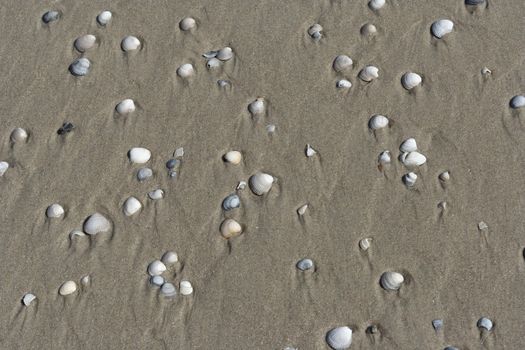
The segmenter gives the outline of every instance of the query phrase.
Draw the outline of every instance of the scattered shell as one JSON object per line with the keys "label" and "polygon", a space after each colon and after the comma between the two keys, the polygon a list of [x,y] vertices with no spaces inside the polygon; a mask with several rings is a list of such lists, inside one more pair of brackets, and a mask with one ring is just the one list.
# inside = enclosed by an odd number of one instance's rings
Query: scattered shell
{"label": "scattered shell", "polygon": [[312,39],[316,40],[316,41],[321,39],[322,38],[322,34],[323,28],[321,25],[316,23],[309,27],[308,32],[308,33]]}
{"label": "scattered shell", "polygon": [[404,74],[401,80],[401,82],[403,86],[406,90],[410,90],[421,84],[422,80],[421,76],[419,74],[411,72],[409,72]]}
{"label": "scattered shell", "polygon": [[164,263],[159,260],[155,260],[148,265],[148,267],[147,271],[150,276],[156,276],[160,275],[164,272],[165,272],[167,268],[166,267]]}
{"label": "scattered shell", "polygon": [[19,143],[26,142],[28,138],[28,134],[26,130],[22,128],[15,128],[12,132],[10,136],[11,141],[15,143]]}
{"label": "scattered shell", "polygon": [[100,25],[105,26],[111,21],[112,17],[112,13],[110,11],[104,10],[106,11],[102,11],[97,17],[97,21]]}
{"label": "scattered shell", "polygon": [[269,134],[273,134],[275,132],[276,128],[277,127],[273,124],[270,124],[266,126],[266,129]]}
{"label": "scattered shell", "polygon": [[153,200],[158,200],[163,198],[164,196],[164,191],[161,189],[157,189],[148,193],[148,197]]}
{"label": "scattered shell", "polygon": [[369,128],[373,130],[376,130],[387,127],[389,124],[389,119],[386,117],[382,115],[375,115],[370,118],[369,123]]}
{"label": "scattered shell", "polygon": [[9,167],[9,163],[5,161],[0,161],[0,176],[3,176],[5,174]]}
{"label": "scattered shell", "polygon": [[153,172],[152,169],[146,167],[138,170],[137,175],[137,180],[141,182],[146,180],[152,177],[153,176]]}
{"label": "scattered shell", "polygon": [[190,295],[193,293],[193,289],[192,285],[189,281],[185,280],[182,280],[179,285],[179,290],[181,294],[182,295],[186,295],[184,296]]}
{"label": "scattered shell", "polygon": [[249,178],[249,184],[250,188],[254,194],[261,196],[269,192],[270,191],[274,181],[274,177],[268,174],[259,172]]}
{"label": "scattered shell", "polygon": [[184,31],[189,31],[195,28],[196,28],[197,25],[196,20],[190,17],[185,17],[187,18],[183,18],[179,23],[179,28]]}
{"label": "scattered shell", "polygon": [[468,5],[479,5],[484,3],[486,1],[484,0],[465,0],[465,4]]}
{"label": "scattered shell", "polygon": [[306,211],[308,208],[308,204],[306,204],[302,205],[299,209],[298,207],[297,212],[299,216],[303,216],[306,212]]}
{"label": "scattered shell", "polygon": [[436,332],[440,331],[443,327],[443,320],[441,319],[436,319],[432,321],[432,325],[433,327]]}
{"label": "scattered shell", "polygon": [[240,181],[236,187],[236,190],[243,190],[245,189],[247,185],[246,181]]}
{"label": "scattered shell", "polygon": [[132,163],[142,164],[148,162],[151,157],[151,153],[148,149],[140,147],[133,147],[129,152],[129,158]]}
{"label": "scattered shell", "polygon": [[137,213],[141,210],[142,206],[141,202],[135,197],[131,196],[124,202],[123,207],[123,211],[126,216],[131,216]]}
{"label": "scattered shell", "polygon": [[346,70],[352,67],[353,63],[352,59],[346,55],[338,55],[334,60],[332,65],[333,69],[337,72],[342,72],[340,71]]}
{"label": "scattered shell", "polygon": [[133,112],[137,109],[133,100],[128,98],[123,100],[119,103],[117,104],[115,109],[119,114],[123,115],[128,114]]}
{"label": "scattered shell", "polygon": [[169,169],[173,169],[179,166],[181,162],[177,159],[173,158],[166,162],[166,167]]}
{"label": "scattered shell", "polygon": [[208,69],[212,69],[219,68],[222,64],[222,62],[218,59],[214,57],[215,58],[211,58],[207,61],[206,66]]}
{"label": "scattered shell", "polygon": [[265,102],[266,101],[262,98],[257,98],[256,100],[252,102],[248,105],[248,109],[252,116],[253,117],[264,114],[266,109]]}
{"label": "scattered shell", "polygon": [[377,325],[373,324],[366,328],[365,332],[369,334],[375,334],[379,333],[379,327]]}
{"label": "scattered shell", "polygon": [[385,165],[383,164],[388,164],[391,162],[391,158],[390,151],[386,150],[379,154],[378,161],[379,163]]}
{"label": "scattered shell", "polygon": [[399,289],[404,282],[404,278],[403,275],[397,272],[385,272],[381,275],[380,282],[381,286],[386,290],[394,291]]}
{"label": "scattered shell", "polygon": [[231,86],[231,82],[229,80],[219,79],[217,82],[217,85],[218,83],[219,87],[224,88],[230,86]]}
{"label": "scattered shell", "polygon": [[162,255],[161,260],[164,264],[169,265],[178,262],[178,254],[172,251],[167,251]]}
{"label": "scattered shell", "polygon": [[222,61],[226,61],[230,60],[233,56],[233,51],[230,47],[227,47],[223,48],[217,52],[216,58]]}
{"label": "scattered shell", "polygon": [[448,181],[449,179],[450,181],[450,175],[449,171],[445,171],[438,175],[439,180],[443,181],[444,182]]}
{"label": "scattered shell", "polygon": [[192,76],[195,72],[194,68],[193,68],[192,64],[188,63],[181,65],[177,70],[177,75],[182,78],[185,79],[186,79]]}
{"label": "scattered shell", "polygon": [[56,203],[49,206],[46,211],[46,216],[49,218],[59,218],[63,216],[65,212],[64,208],[59,204]]}
{"label": "scattered shell", "polygon": [[182,147],[180,147],[176,149],[173,154],[173,157],[178,158],[182,158],[184,155],[184,148]]}
{"label": "scattered shell", "polygon": [[368,4],[369,7],[373,10],[378,10],[382,8],[385,4],[386,1],[384,0],[370,0]]}
{"label": "scattered shell", "polygon": [[177,293],[175,286],[171,283],[167,282],[161,286],[160,292],[165,296],[168,297],[172,297],[176,295]]}
{"label": "scattered shell", "polygon": [[95,44],[97,40],[96,36],[95,36],[91,34],[87,34],[79,37],[75,40],[74,45],[74,46],[78,51],[82,53],[94,47]]}
{"label": "scattered shell", "polygon": [[402,163],[407,167],[413,167],[420,166],[426,163],[426,157],[422,154],[416,151],[411,151],[413,152],[406,153],[402,155]]}
{"label": "scattered shell", "polygon": [[140,48],[141,44],[140,40],[137,37],[133,36],[125,36],[121,43],[121,49],[126,52],[136,50]]}
{"label": "scattered shell", "polygon": [[111,224],[109,220],[104,216],[97,212],[87,218],[87,219],[84,223],[83,228],[84,232],[90,235],[96,235],[96,234],[109,231],[111,228]]}
{"label": "scattered shell", "polygon": [[511,108],[516,109],[521,108],[525,106],[525,96],[521,95],[516,95],[511,99],[510,104]]}
{"label": "scattered shell", "polygon": [[28,293],[23,296],[22,301],[23,305],[28,306],[32,303],[31,302],[35,300],[36,298],[36,296],[30,293]]}
{"label": "scattered shell", "polygon": [[297,269],[301,270],[302,271],[306,271],[312,269],[314,266],[313,260],[306,258],[299,260],[296,265]]}
{"label": "scattered shell", "polygon": [[70,231],[69,236],[70,240],[73,240],[75,236],[82,237],[87,235],[82,231],[77,229]]}
{"label": "scattered shell", "polygon": [[326,341],[331,348],[335,350],[343,350],[347,349],[351,346],[352,340],[352,331],[349,327],[346,326],[342,327],[338,327],[333,329],[328,332],[326,337]]}
{"label": "scattered shell", "polygon": [[359,241],[359,246],[361,250],[366,251],[370,248],[372,240],[374,240],[371,238],[364,238]]}
{"label": "scattered shell", "polygon": [[452,32],[454,24],[453,22],[447,19],[442,19],[435,21],[431,26],[431,31],[434,36],[439,39],[440,39],[447,34],[451,32]]}
{"label": "scattered shell", "polygon": [[373,80],[377,79],[379,76],[379,70],[377,67],[373,66],[366,66],[366,67],[362,69],[359,73],[359,78],[364,81],[366,82],[370,82]]}
{"label": "scattered shell", "polygon": [[438,208],[442,210],[443,211],[445,211],[447,208],[447,203],[446,201],[442,201],[438,203]]}
{"label": "scattered shell", "polygon": [[491,330],[493,327],[493,323],[489,318],[483,317],[479,319],[477,323],[477,327],[481,329],[482,328],[486,330],[487,331],[491,331]]}
{"label": "scattered shell", "polygon": [[236,221],[232,219],[227,219],[222,222],[222,223],[220,227],[220,230],[223,237],[227,239],[240,235],[242,232],[242,226]]}
{"label": "scattered shell", "polygon": [[343,79],[336,81],[336,88],[343,89],[347,89],[351,88],[352,84],[349,80]]}
{"label": "scattered shell", "polygon": [[452,346],[448,346],[443,350],[460,350],[459,348]]}
{"label": "scattered shell", "polygon": [[77,290],[77,284],[73,281],[66,281],[60,286],[59,290],[59,294],[63,296],[69,295],[73,293]]}
{"label": "scattered shell", "polygon": [[232,164],[237,165],[241,163],[242,159],[242,153],[238,151],[228,151],[223,157],[224,161]]}
{"label": "scattered shell", "polygon": [[226,211],[233,210],[231,209],[239,208],[241,204],[239,196],[235,194],[231,194],[225,198],[222,203],[222,208]]}
{"label": "scattered shell", "polygon": [[478,223],[478,228],[480,231],[484,231],[488,230],[488,225],[484,222],[482,221]]}
{"label": "scattered shell", "polygon": [[492,74],[492,71],[486,67],[484,67],[481,71],[482,74],[484,75],[488,75]]}
{"label": "scattered shell", "polygon": [[176,171],[174,170],[170,170],[168,174],[170,178],[171,178],[175,179],[177,176],[178,175]]}
{"label": "scattered shell", "polygon": [[407,153],[417,151],[417,144],[415,139],[413,138],[409,138],[407,139],[401,143],[400,147],[400,151],[403,152]]}
{"label": "scattered shell", "polygon": [[68,122],[66,122],[57,130],[57,134],[60,135],[64,135],[72,131],[75,127],[72,123]]}
{"label": "scattered shell", "polygon": [[417,178],[417,174],[411,172],[403,176],[403,181],[407,187],[412,187],[415,185]]}
{"label": "scattered shell", "polygon": [[152,285],[157,287],[161,287],[165,282],[165,280],[162,276],[158,275],[154,276],[151,276],[149,280]]}
{"label": "scattered shell", "polygon": [[87,58],[83,57],[81,58],[77,59],[69,66],[69,70],[73,76],[84,76],[88,74],[90,69],[91,64],[89,60]]}
{"label": "scattered shell", "polygon": [[90,276],[88,275],[81,277],[81,284],[84,286],[88,286],[90,283]]}
{"label": "scattered shell", "polygon": [[367,23],[361,27],[360,32],[363,36],[371,36],[376,34],[377,33],[377,29],[374,24]]}
{"label": "scattered shell", "polygon": [[45,13],[44,14],[42,17],[42,21],[47,24],[59,20],[61,16],[60,12],[54,10],[50,10]]}
{"label": "scattered shell", "polygon": [[305,154],[307,157],[311,157],[315,155],[317,153],[315,149],[314,149],[308,144],[307,143],[305,150]]}

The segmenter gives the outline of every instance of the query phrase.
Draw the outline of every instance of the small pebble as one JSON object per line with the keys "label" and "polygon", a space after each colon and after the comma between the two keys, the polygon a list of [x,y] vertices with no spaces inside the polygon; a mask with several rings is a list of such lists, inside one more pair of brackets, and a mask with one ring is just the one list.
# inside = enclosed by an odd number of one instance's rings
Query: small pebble
{"label": "small pebble", "polygon": [[75,127],[72,123],[68,122],[66,122],[57,130],[57,134],[60,135],[64,135],[72,131]]}
{"label": "small pebble", "polygon": [[60,16],[60,12],[54,10],[50,10],[45,13],[44,14],[42,17],[42,21],[47,24],[59,20],[61,15]]}
{"label": "small pebble", "polygon": [[161,290],[160,291],[164,296],[169,297],[174,297],[177,293],[175,286],[171,283],[167,282],[161,286]]}
{"label": "small pebble", "polygon": [[90,61],[87,58],[83,57],[76,60],[69,66],[69,70],[72,75],[77,76],[84,76],[88,74],[90,70],[91,65]]}
{"label": "small pebble", "polygon": [[23,296],[22,301],[23,305],[28,306],[36,299],[36,296],[30,293],[28,293]]}
{"label": "small pebble", "polygon": [[97,22],[102,26],[106,26],[111,21],[112,17],[112,13],[110,11],[104,10],[106,11],[102,11],[97,17]]}

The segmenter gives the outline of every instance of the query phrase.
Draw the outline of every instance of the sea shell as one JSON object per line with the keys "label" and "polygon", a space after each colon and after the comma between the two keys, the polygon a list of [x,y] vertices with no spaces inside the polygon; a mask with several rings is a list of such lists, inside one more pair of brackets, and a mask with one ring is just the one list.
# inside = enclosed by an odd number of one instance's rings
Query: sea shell
{"label": "sea shell", "polygon": [[309,27],[308,32],[308,33],[312,39],[317,40],[321,39],[322,38],[322,34],[323,28],[321,25],[316,23]]}
{"label": "sea shell", "polygon": [[123,100],[119,103],[117,104],[115,109],[119,114],[123,115],[128,114],[133,112],[137,109],[133,100],[128,98]]}
{"label": "sea shell", "polygon": [[489,230],[488,229],[488,225],[484,222],[482,221],[478,223],[478,230],[483,231]]}
{"label": "sea shell", "polygon": [[253,117],[264,114],[266,109],[266,104],[264,99],[262,98],[257,98],[256,100],[252,102],[248,105],[248,109],[251,114]]}
{"label": "sea shell", "polygon": [[3,176],[5,174],[9,167],[9,163],[5,161],[0,161],[0,176]]}
{"label": "sea shell", "polygon": [[226,61],[230,60],[233,56],[233,51],[230,47],[226,47],[221,49],[217,52],[216,58],[222,61]]}
{"label": "sea shell", "polygon": [[83,228],[84,232],[90,235],[96,235],[96,234],[109,231],[111,228],[111,224],[109,220],[104,216],[97,212],[87,218],[87,219],[84,223]]}
{"label": "sea shell", "polygon": [[178,158],[182,158],[184,155],[184,148],[182,147],[180,147],[176,149],[173,154],[173,157]]}
{"label": "sea shell", "polygon": [[371,36],[376,34],[377,33],[377,29],[374,24],[367,23],[362,26],[360,30],[361,35],[366,36]]}
{"label": "sea shell", "polygon": [[273,124],[270,124],[266,126],[266,129],[269,134],[273,134],[275,132],[276,128],[277,127]]}
{"label": "sea shell", "polygon": [[340,71],[346,70],[352,67],[353,62],[351,58],[346,55],[338,55],[334,60],[332,65],[333,69],[337,72],[342,72]]}
{"label": "sea shell", "polygon": [[431,26],[431,31],[434,36],[439,39],[440,39],[447,34],[453,31],[454,23],[451,21],[447,19],[442,19],[435,21]]}
{"label": "sea shell", "polygon": [[140,147],[133,147],[129,152],[129,160],[133,163],[142,164],[148,162],[151,157],[151,153],[148,149]]}
{"label": "sea shell", "polygon": [[371,238],[364,238],[359,241],[359,248],[364,251],[368,250],[370,248],[372,240],[374,240]]}
{"label": "sea shell", "polygon": [[441,319],[436,319],[432,321],[432,325],[433,327],[436,332],[440,331],[443,327],[443,320]]}
{"label": "sea shell", "polygon": [[438,175],[439,180],[443,181],[444,182],[448,181],[449,179],[450,181],[450,175],[449,171],[445,171]]}
{"label": "sea shell", "polygon": [[340,89],[347,89],[351,88],[352,84],[349,80],[343,79],[341,79],[336,82],[336,87]]}
{"label": "sea shell", "polygon": [[352,331],[349,327],[346,326],[342,327],[338,327],[331,330],[327,333],[326,337],[326,341],[331,348],[335,350],[343,350],[347,349],[351,346],[352,340]]}
{"label": "sea shell", "polygon": [[415,185],[417,178],[417,174],[411,172],[403,176],[403,181],[407,187],[412,187]]}
{"label": "sea shell", "polygon": [[165,280],[162,276],[158,275],[154,276],[151,276],[149,280],[152,285],[157,287],[161,287],[165,282]]}
{"label": "sea shell", "polygon": [[181,162],[177,159],[173,158],[167,161],[169,162],[166,163],[166,167],[171,170],[179,166]]}
{"label": "sea shell", "polygon": [[159,260],[155,260],[148,265],[147,271],[150,276],[156,276],[160,275],[164,272],[165,272],[167,268],[166,267],[164,263]]}
{"label": "sea shell", "polygon": [[370,82],[373,80],[377,79],[379,76],[379,70],[377,67],[373,66],[366,66],[360,71],[358,77],[362,80],[366,82]]}
{"label": "sea shell", "polygon": [[164,264],[169,265],[178,262],[178,254],[172,251],[167,251],[162,255],[161,260]]}
{"label": "sea shell", "polygon": [[65,212],[64,208],[59,204],[56,203],[49,206],[46,211],[46,216],[49,218],[59,218],[63,216]]}
{"label": "sea shell", "polygon": [[131,196],[124,202],[123,207],[123,211],[126,216],[131,216],[137,213],[141,210],[142,206],[141,202],[135,197]]}
{"label": "sea shell", "polygon": [[308,208],[308,204],[305,204],[303,205],[297,209],[297,213],[299,216],[303,216],[306,212],[306,211]]}
{"label": "sea shell", "polygon": [[268,174],[259,172],[249,178],[249,184],[250,188],[254,194],[261,196],[269,192],[270,191],[274,181],[274,177]]}
{"label": "sea shell", "polygon": [[516,109],[521,108],[525,106],[525,96],[521,95],[516,95],[510,100],[510,104],[511,108]]}
{"label": "sea shell", "polygon": [[405,89],[410,90],[421,84],[422,80],[421,76],[419,74],[411,72],[408,72],[403,75],[401,82],[402,84]]}
{"label": "sea shell", "polygon": [[386,150],[379,154],[378,161],[381,164],[388,164],[391,162],[391,158],[390,151]]}
{"label": "sea shell", "polygon": [[23,296],[22,301],[23,305],[28,306],[32,303],[31,302],[35,300],[36,298],[36,296],[31,293],[28,293]]}
{"label": "sea shell", "polygon": [[380,280],[380,284],[385,290],[394,291],[400,289],[401,285],[404,283],[404,279],[403,275],[397,272],[384,272],[381,276]]}
{"label": "sea shell", "polygon": [[169,177],[173,179],[175,179],[177,176],[177,171],[174,170],[170,170],[168,173]]}
{"label": "sea shell", "polygon": [[218,59],[214,57],[215,58],[211,58],[207,61],[206,66],[208,69],[212,69],[219,68],[222,64],[222,62]]}
{"label": "sea shell", "polygon": [[69,295],[73,293],[77,290],[77,284],[73,281],[66,281],[60,286],[59,290],[59,294],[63,296]]}
{"label": "sea shell", "polygon": [[452,346],[448,346],[443,350],[460,350],[459,348]]}
{"label": "sea shell", "polygon": [[164,296],[169,297],[174,297],[177,293],[175,286],[172,283],[166,282],[161,287],[160,291]]}
{"label": "sea shell", "polygon": [[222,203],[222,208],[226,211],[233,210],[231,209],[239,208],[241,204],[239,196],[235,194],[231,194],[225,198]]}
{"label": "sea shell", "polygon": [[188,63],[181,65],[177,70],[177,75],[182,78],[185,79],[186,79],[192,76],[195,72],[194,68],[193,67],[190,63]]}
{"label": "sea shell", "polygon": [[245,189],[247,185],[246,181],[240,181],[236,187],[236,190],[243,190]]}
{"label": "sea shell", "polygon": [[386,2],[385,0],[370,0],[368,4],[369,7],[373,10],[378,10],[384,6]]}
{"label": "sea shell", "polygon": [[182,280],[179,285],[179,290],[181,294],[182,295],[186,295],[184,296],[190,295],[193,293],[193,289],[192,285],[189,281],[185,280]]}
{"label": "sea shell", "polygon": [[77,229],[70,231],[69,236],[70,240],[73,240],[75,236],[80,237],[86,236],[86,234],[82,231]]}
{"label": "sea shell", "polygon": [[220,230],[223,237],[227,239],[240,235],[242,232],[242,226],[236,221],[232,219],[227,219],[222,222],[222,223],[220,227]]}
{"label": "sea shell", "polygon": [[479,5],[484,3],[486,1],[484,0],[465,0],[465,4],[468,5]]}
{"label": "sea shell", "polygon": [[308,143],[305,148],[305,154],[307,157],[311,157],[314,156],[317,152],[316,150],[312,148]]}
{"label": "sea shell", "polygon": [[90,283],[90,276],[88,275],[81,277],[81,284],[84,286],[88,286]]}
{"label": "sea shell", "polygon": [[179,23],[179,28],[184,31],[189,31],[195,28],[196,28],[197,22],[196,24],[196,20],[190,17],[185,17],[187,18],[183,18]]}
{"label": "sea shell", "polygon": [[82,53],[92,48],[93,48],[96,43],[97,39],[96,36],[95,36],[91,34],[87,34],[79,37],[75,40],[74,45],[74,46],[77,50],[78,51]]}
{"label": "sea shell", "polygon": [[224,88],[231,86],[231,81],[223,79],[219,79],[218,81],[217,79],[217,85],[218,83],[219,87]]}
{"label": "sea shell", "polygon": [[420,166],[426,163],[426,157],[422,154],[416,151],[412,151],[414,152],[404,153],[401,158],[402,163],[407,167],[415,167]]}
{"label": "sea shell", "polygon": [[486,67],[484,67],[483,69],[482,67],[481,73],[484,75],[488,75],[492,74],[492,71]]}
{"label": "sea shell", "polygon": [[45,13],[44,14],[42,17],[42,21],[47,24],[51,23],[51,22],[59,20],[61,16],[60,12],[54,10],[50,10]]}
{"label": "sea shell", "polygon": [[28,138],[28,134],[26,130],[22,128],[15,128],[11,133],[10,137],[11,141],[15,143],[19,143],[26,142]]}
{"label": "sea shell", "polygon": [[302,271],[306,271],[312,269],[314,266],[313,260],[306,258],[299,260],[296,265],[297,269],[301,270]]}
{"label": "sea shell", "polygon": [[375,115],[370,118],[370,119],[368,124],[370,129],[375,130],[376,130],[387,127],[389,124],[389,119],[386,117],[382,115]]}
{"label": "sea shell", "polygon": [[493,327],[493,323],[489,318],[483,317],[479,319],[477,323],[477,327],[481,329],[483,328],[484,329],[487,331],[491,331],[491,330]]}
{"label": "sea shell", "polygon": [[407,153],[417,151],[417,144],[415,139],[413,138],[409,138],[407,139],[401,143],[400,147],[400,151]]}
{"label": "sea shell", "polygon": [[140,48],[141,44],[140,40],[137,37],[133,36],[127,36],[125,37],[124,37],[121,43],[121,49],[126,52],[136,50]]}
{"label": "sea shell", "polygon": [[153,200],[158,200],[163,198],[164,196],[164,191],[161,189],[158,189],[151,191],[148,193],[148,197]]}
{"label": "sea shell", "polygon": [[111,21],[112,17],[112,13],[110,11],[104,10],[106,11],[102,11],[97,17],[97,21],[100,25],[105,26]]}
{"label": "sea shell", "polygon": [[68,122],[66,122],[57,130],[57,134],[60,135],[64,135],[72,131],[75,127],[72,123]]}
{"label": "sea shell", "polygon": [[241,163],[242,159],[242,153],[238,151],[228,151],[223,157],[224,161],[232,164],[237,165]]}
{"label": "sea shell", "polygon": [[153,172],[152,169],[146,167],[138,170],[137,175],[137,180],[141,182],[146,180],[152,177],[153,176]]}
{"label": "sea shell", "polygon": [[78,59],[77,59],[69,66],[69,70],[72,75],[77,76],[84,76],[88,74],[91,66],[90,62],[87,58],[83,57]]}

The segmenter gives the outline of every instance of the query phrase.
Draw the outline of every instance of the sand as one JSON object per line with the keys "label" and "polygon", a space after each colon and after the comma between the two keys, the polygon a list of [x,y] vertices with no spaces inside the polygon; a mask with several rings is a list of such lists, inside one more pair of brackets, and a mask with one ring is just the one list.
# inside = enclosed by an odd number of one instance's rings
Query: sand
{"label": "sand", "polygon": [[[352,349],[441,349],[450,344],[462,349],[519,349],[523,348],[525,215],[524,111],[509,109],[511,96],[524,93],[525,6],[522,0],[490,1],[488,6],[469,13],[461,0],[431,1],[390,1],[376,14],[363,1],[310,0],[292,1],[9,1],[0,10],[0,54],[2,139],[0,157],[13,165],[0,180],[1,214],[0,349],[259,349],[327,349],[325,335],[331,328],[347,325],[354,331]],[[165,275],[177,285],[183,278],[192,282],[195,294],[167,300],[148,284],[147,265],[168,250],[177,251],[180,262]],[[224,215],[220,203],[242,181],[259,170],[279,178],[268,195],[257,198],[248,188],[240,192],[242,207]],[[429,161],[419,169],[416,189],[408,190],[400,179],[407,171],[397,160],[399,143],[412,136]],[[84,54],[93,64],[86,77],[72,77],[67,68],[79,55],[73,48],[74,39],[84,34],[96,34],[100,45]],[[98,210],[112,220],[113,232],[69,241],[69,231],[80,229],[85,218]],[[134,177],[140,166],[131,164],[126,156],[131,147],[147,147],[152,153],[153,179],[140,183]],[[230,45],[236,56],[214,72],[207,71],[202,53]],[[383,271],[400,271],[407,280],[398,293],[383,291],[378,282]],[[243,235],[227,240],[220,236],[219,227],[225,216],[237,219],[245,228]],[[441,41],[430,37],[430,24],[441,17],[453,20],[455,30]],[[164,164],[179,146],[186,151],[177,180],[170,179]],[[91,283],[66,298],[57,293],[62,282],[91,275]],[[366,126],[372,114],[384,114],[394,121],[392,127],[373,135]],[[423,84],[411,94],[400,86],[401,75],[409,70],[423,75]],[[260,96],[268,102],[268,115],[252,121],[246,105]],[[348,54],[354,62],[351,70],[339,76],[331,68],[332,60],[339,54]],[[134,195],[145,205],[141,213],[130,218],[122,214],[122,202]],[[369,63],[380,68],[380,78],[368,85],[356,78],[359,70]],[[144,43],[141,51],[126,55],[119,46],[125,35],[135,35]],[[124,118],[114,113],[115,105],[126,97],[136,100],[138,110]],[[67,212],[63,219],[48,220],[44,210],[53,203],[61,203]],[[182,63],[193,63],[196,73],[189,82],[176,77],[176,70]],[[28,143],[11,145],[9,134],[16,127],[28,129]],[[476,321],[484,315],[492,319],[496,327],[481,339]],[[181,33],[177,23],[186,16],[197,18],[198,28],[192,33]],[[63,11],[62,19],[46,27],[40,18],[49,8]],[[225,164],[221,158],[229,149],[243,152],[242,165]],[[316,44],[305,32],[316,21],[324,27],[324,38]],[[379,172],[376,156],[386,148],[392,152],[392,165]],[[113,12],[113,21],[105,28],[96,25],[96,15],[106,8]],[[294,265],[305,256],[316,263],[316,272],[300,272]],[[375,23],[379,33],[371,39],[360,35],[364,23]],[[337,77],[346,77],[354,84],[348,92],[335,89]],[[147,198],[148,191],[164,188],[166,198],[154,202]],[[371,249],[362,253],[357,244],[363,237],[373,237]],[[57,135],[57,129],[68,120],[76,129],[64,136]],[[444,189],[436,177],[447,169],[452,177]],[[28,308],[20,300],[29,291],[38,297]],[[431,321],[443,318],[444,330],[436,334]],[[232,89],[219,89],[217,79],[231,79]],[[307,142],[318,152],[313,158],[304,157]],[[301,220],[295,211],[306,202],[310,206]],[[370,336],[365,329],[375,323],[380,333]],[[265,131],[269,123],[277,125],[273,136]],[[487,78],[480,74],[483,66],[493,71]],[[443,200],[449,205],[443,214],[437,204]],[[487,222],[488,230],[479,232],[478,222]]]}

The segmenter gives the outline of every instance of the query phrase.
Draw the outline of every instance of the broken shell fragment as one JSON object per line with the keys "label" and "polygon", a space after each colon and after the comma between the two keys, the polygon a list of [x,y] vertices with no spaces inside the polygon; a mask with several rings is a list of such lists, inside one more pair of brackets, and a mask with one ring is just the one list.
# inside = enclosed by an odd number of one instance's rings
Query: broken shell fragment
{"label": "broken shell fragment", "polygon": [[431,26],[431,31],[434,36],[439,39],[440,39],[444,36],[449,33],[453,31],[454,24],[453,22],[447,19],[442,19],[435,21]]}
{"label": "broken shell fragment", "polygon": [[403,180],[404,184],[408,187],[413,187],[415,184],[417,180],[417,174],[411,172],[403,176]]}
{"label": "broken shell fragment", "polygon": [[66,281],[60,286],[59,290],[59,294],[63,296],[69,295],[73,293],[77,290],[77,284],[73,281]]}
{"label": "broken shell fragment", "polygon": [[265,105],[265,100],[262,98],[257,98],[256,100],[252,102],[248,105],[248,109],[252,116],[253,117],[261,115],[265,113],[266,106]]}
{"label": "broken shell fragment", "polygon": [[338,55],[334,60],[332,65],[333,69],[337,72],[341,72],[348,69],[352,67],[353,62],[351,58],[349,56],[345,55]]}
{"label": "broken shell fragment", "polygon": [[372,240],[374,240],[371,238],[364,238],[359,241],[359,248],[364,251],[366,251],[370,248]]}
{"label": "broken shell fragment", "polygon": [[322,38],[322,34],[323,28],[321,25],[316,23],[309,27],[308,31],[308,35],[313,39],[316,40],[316,41],[321,39]]}
{"label": "broken shell fragment", "polygon": [[222,222],[222,223],[220,227],[220,230],[223,237],[227,239],[238,236],[242,233],[242,226],[236,221],[232,219],[227,219]]}
{"label": "broken shell fragment", "polygon": [[312,269],[314,266],[313,260],[306,258],[299,260],[296,265],[297,269],[301,270],[302,271],[306,271]]}
{"label": "broken shell fragment", "polygon": [[27,307],[28,306],[36,299],[36,296],[31,293],[28,293],[23,296],[22,301],[23,305]]}
{"label": "broken shell fragment", "polygon": [[156,276],[160,275],[164,272],[165,272],[167,268],[166,267],[164,263],[159,260],[155,260],[148,265],[148,267],[147,271],[150,276]]}
{"label": "broken shell fragment", "polygon": [[299,216],[303,216],[306,212],[306,211],[308,208],[308,204],[306,204],[302,205],[299,209],[298,207],[297,212]]}
{"label": "broken shell fragment", "polygon": [[328,332],[326,337],[326,341],[331,348],[335,350],[343,350],[347,349],[351,346],[352,340],[352,331],[349,327],[346,326],[342,327],[338,327],[333,329]]}
{"label": "broken shell fragment", "polygon": [[141,202],[135,197],[132,196],[127,199],[126,200],[123,205],[123,211],[126,216],[131,216],[137,213],[141,210],[142,206]]}
{"label": "broken shell fragment", "polygon": [[261,196],[269,192],[270,191],[274,181],[274,177],[270,175],[265,173],[259,172],[249,178],[249,184],[250,188],[254,194]]}
{"label": "broken shell fragment", "polygon": [[311,157],[315,155],[317,152],[316,150],[312,148],[309,144],[307,144],[305,150],[305,154],[307,157]]}
{"label": "broken shell fragment", "polygon": [[404,74],[401,80],[403,87],[407,90],[411,90],[417,86],[421,84],[422,80],[421,76],[419,74],[411,72],[409,72]]}
{"label": "broken shell fragment", "polygon": [[433,327],[436,332],[440,331],[443,327],[443,320],[441,319],[436,319],[432,321],[432,325]]}
{"label": "broken shell fragment", "polygon": [[4,161],[0,161],[0,177],[4,175],[9,168],[9,163]]}
{"label": "broken shell fragment", "polygon": [[186,295],[184,296],[190,295],[193,293],[193,289],[192,285],[189,281],[185,280],[182,280],[179,285],[179,290],[181,294],[182,295]]}
{"label": "broken shell fragment", "polygon": [[236,187],[236,190],[243,190],[245,189],[247,185],[246,181],[240,181]]}
{"label": "broken shell fragment", "polygon": [[231,194],[225,198],[222,203],[222,206],[225,211],[228,211],[237,208],[239,208],[241,204],[239,196],[235,194]]}
{"label": "broken shell fragment", "polygon": [[153,200],[158,200],[163,198],[164,196],[164,191],[161,189],[157,189],[148,193],[148,197]]}
{"label": "broken shell fragment", "polygon": [[63,216],[65,212],[64,208],[59,204],[56,203],[49,206],[46,211],[46,216],[49,218],[59,218]]}
{"label": "broken shell fragment", "polygon": [[179,28],[184,31],[189,31],[195,28],[196,28],[197,22],[196,24],[196,20],[190,17],[185,17],[187,18],[182,19],[179,24]]}
{"label": "broken shell fragment", "polygon": [[361,70],[358,75],[360,79],[366,82],[370,82],[378,78],[379,76],[379,70],[377,67],[373,66],[367,66]]}
{"label": "broken shell fragment", "polygon": [[88,217],[88,219],[84,223],[83,228],[84,232],[90,235],[96,235],[96,234],[109,231],[111,228],[111,224],[109,220],[104,216],[97,212]]}
{"label": "broken shell fragment", "polygon": [[140,40],[137,37],[133,36],[125,36],[121,43],[121,49],[126,52],[136,50],[140,48],[141,44]]}
{"label": "broken shell fragment", "polygon": [[389,124],[389,119],[386,117],[382,115],[375,115],[370,118],[368,125],[369,123],[369,128],[373,130],[376,130],[387,127]]}
{"label": "broken shell fragment", "polygon": [[224,161],[231,164],[236,165],[240,164],[242,160],[242,153],[238,151],[228,151],[223,157]]}
{"label": "broken shell fragment", "polygon": [[449,171],[445,171],[438,175],[439,180],[443,181],[444,182],[448,181],[449,179],[450,181],[450,175]]}
{"label": "broken shell fragment", "polygon": [[380,285],[386,290],[391,291],[395,291],[399,289],[401,289],[400,288],[404,282],[404,278],[402,274],[397,272],[392,272],[388,271],[390,272],[384,272],[381,276],[380,281]]}

